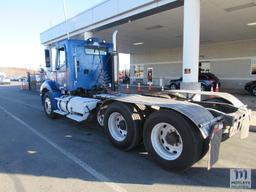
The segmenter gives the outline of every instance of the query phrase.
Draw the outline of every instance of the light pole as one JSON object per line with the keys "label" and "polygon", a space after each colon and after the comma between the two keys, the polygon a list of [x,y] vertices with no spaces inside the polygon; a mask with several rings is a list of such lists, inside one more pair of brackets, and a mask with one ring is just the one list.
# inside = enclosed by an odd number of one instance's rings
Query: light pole
{"label": "light pole", "polygon": [[67,38],[69,39],[70,38],[69,35],[68,24],[67,20],[68,18],[67,11],[66,0],[61,1],[63,2],[63,8],[65,19],[66,28]]}

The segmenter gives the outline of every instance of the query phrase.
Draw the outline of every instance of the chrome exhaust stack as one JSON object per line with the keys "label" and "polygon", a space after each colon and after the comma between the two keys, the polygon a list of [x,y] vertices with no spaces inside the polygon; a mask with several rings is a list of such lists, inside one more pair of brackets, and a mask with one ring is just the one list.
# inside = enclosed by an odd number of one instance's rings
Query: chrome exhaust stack
{"label": "chrome exhaust stack", "polygon": [[113,66],[114,64],[113,68],[113,72],[112,74],[114,75],[113,80],[113,86],[114,90],[116,90],[118,83],[119,66],[118,58],[117,43],[117,38],[118,30],[115,30],[113,33],[112,37],[113,49],[113,62],[114,60]]}

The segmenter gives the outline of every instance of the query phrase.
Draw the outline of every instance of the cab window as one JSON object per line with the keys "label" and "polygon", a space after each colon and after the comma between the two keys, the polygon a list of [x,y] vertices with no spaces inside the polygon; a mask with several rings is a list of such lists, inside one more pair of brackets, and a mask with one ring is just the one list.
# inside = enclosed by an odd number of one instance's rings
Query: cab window
{"label": "cab window", "polygon": [[51,50],[51,64],[52,66],[51,67],[52,71],[55,71],[57,67],[56,64],[56,58],[57,52],[56,47],[52,47]]}
{"label": "cab window", "polygon": [[107,55],[107,51],[105,47],[100,47],[90,46],[86,46],[85,49],[85,53],[89,55]]}
{"label": "cab window", "polygon": [[60,71],[66,71],[66,57],[65,48],[63,47],[64,48],[59,48],[58,51],[57,56],[58,54],[58,59],[56,69]]}

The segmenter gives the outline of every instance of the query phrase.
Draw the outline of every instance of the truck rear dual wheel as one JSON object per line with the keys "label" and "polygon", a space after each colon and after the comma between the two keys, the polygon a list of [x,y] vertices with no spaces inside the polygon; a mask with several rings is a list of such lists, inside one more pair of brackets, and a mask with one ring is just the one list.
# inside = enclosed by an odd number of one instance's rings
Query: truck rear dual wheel
{"label": "truck rear dual wheel", "polygon": [[141,141],[142,133],[141,121],[141,117],[136,111],[133,105],[116,102],[109,105],[104,115],[104,123],[105,131],[111,143],[118,148],[126,151],[130,150],[136,146]]}
{"label": "truck rear dual wheel", "polygon": [[155,112],[149,116],[144,125],[143,134],[143,138],[145,147],[151,157],[161,166],[166,169],[184,170],[184,169],[188,168],[201,158],[203,147],[203,140],[199,132],[193,123],[188,120],[178,113],[174,111],[168,110],[162,110]]}

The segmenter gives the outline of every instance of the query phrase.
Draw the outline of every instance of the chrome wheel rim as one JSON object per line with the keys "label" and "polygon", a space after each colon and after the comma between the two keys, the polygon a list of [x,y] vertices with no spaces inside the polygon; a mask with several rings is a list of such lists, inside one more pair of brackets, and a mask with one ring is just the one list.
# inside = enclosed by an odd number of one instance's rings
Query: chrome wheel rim
{"label": "chrome wheel rim", "polygon": [[252,91],[252,93],[255,97],[256,95],[256,89],[255,87]]}
{"label": "chrome wheel rim", "polygon": [[171,85],[170,88],[171,90],[175,90],[176,88],[176,86],[175,85]]}
{"label": "chrome wheel rim", "polygon": [[100,126],[104,126],[104,114],[99,110],[97,113],[97,120]]}
{"label": "chrome wheel rim", "polygon": [[47,114],[51,114],[52,109],[51,102],[49,97],[46,97],[44,103],[45,110]]}
{"label": "chrome wheel rim", "polygon": [[108,123],[108,128],[111,135],[115,140],[119,142],[124,141],[127,135],[127,123],[124,118],[120,113],[116,112],[114,112],[109,116]]}
{"label": "chrome wheel rim", "polygon": [[183,144],[182,139],[177,129],[168,123],[157,123],[153,128],[151,134],[151,139],[152,145],[156,153],[162,158],[166,160],[174,160],[178,158],[181,154],[183,149]]}

